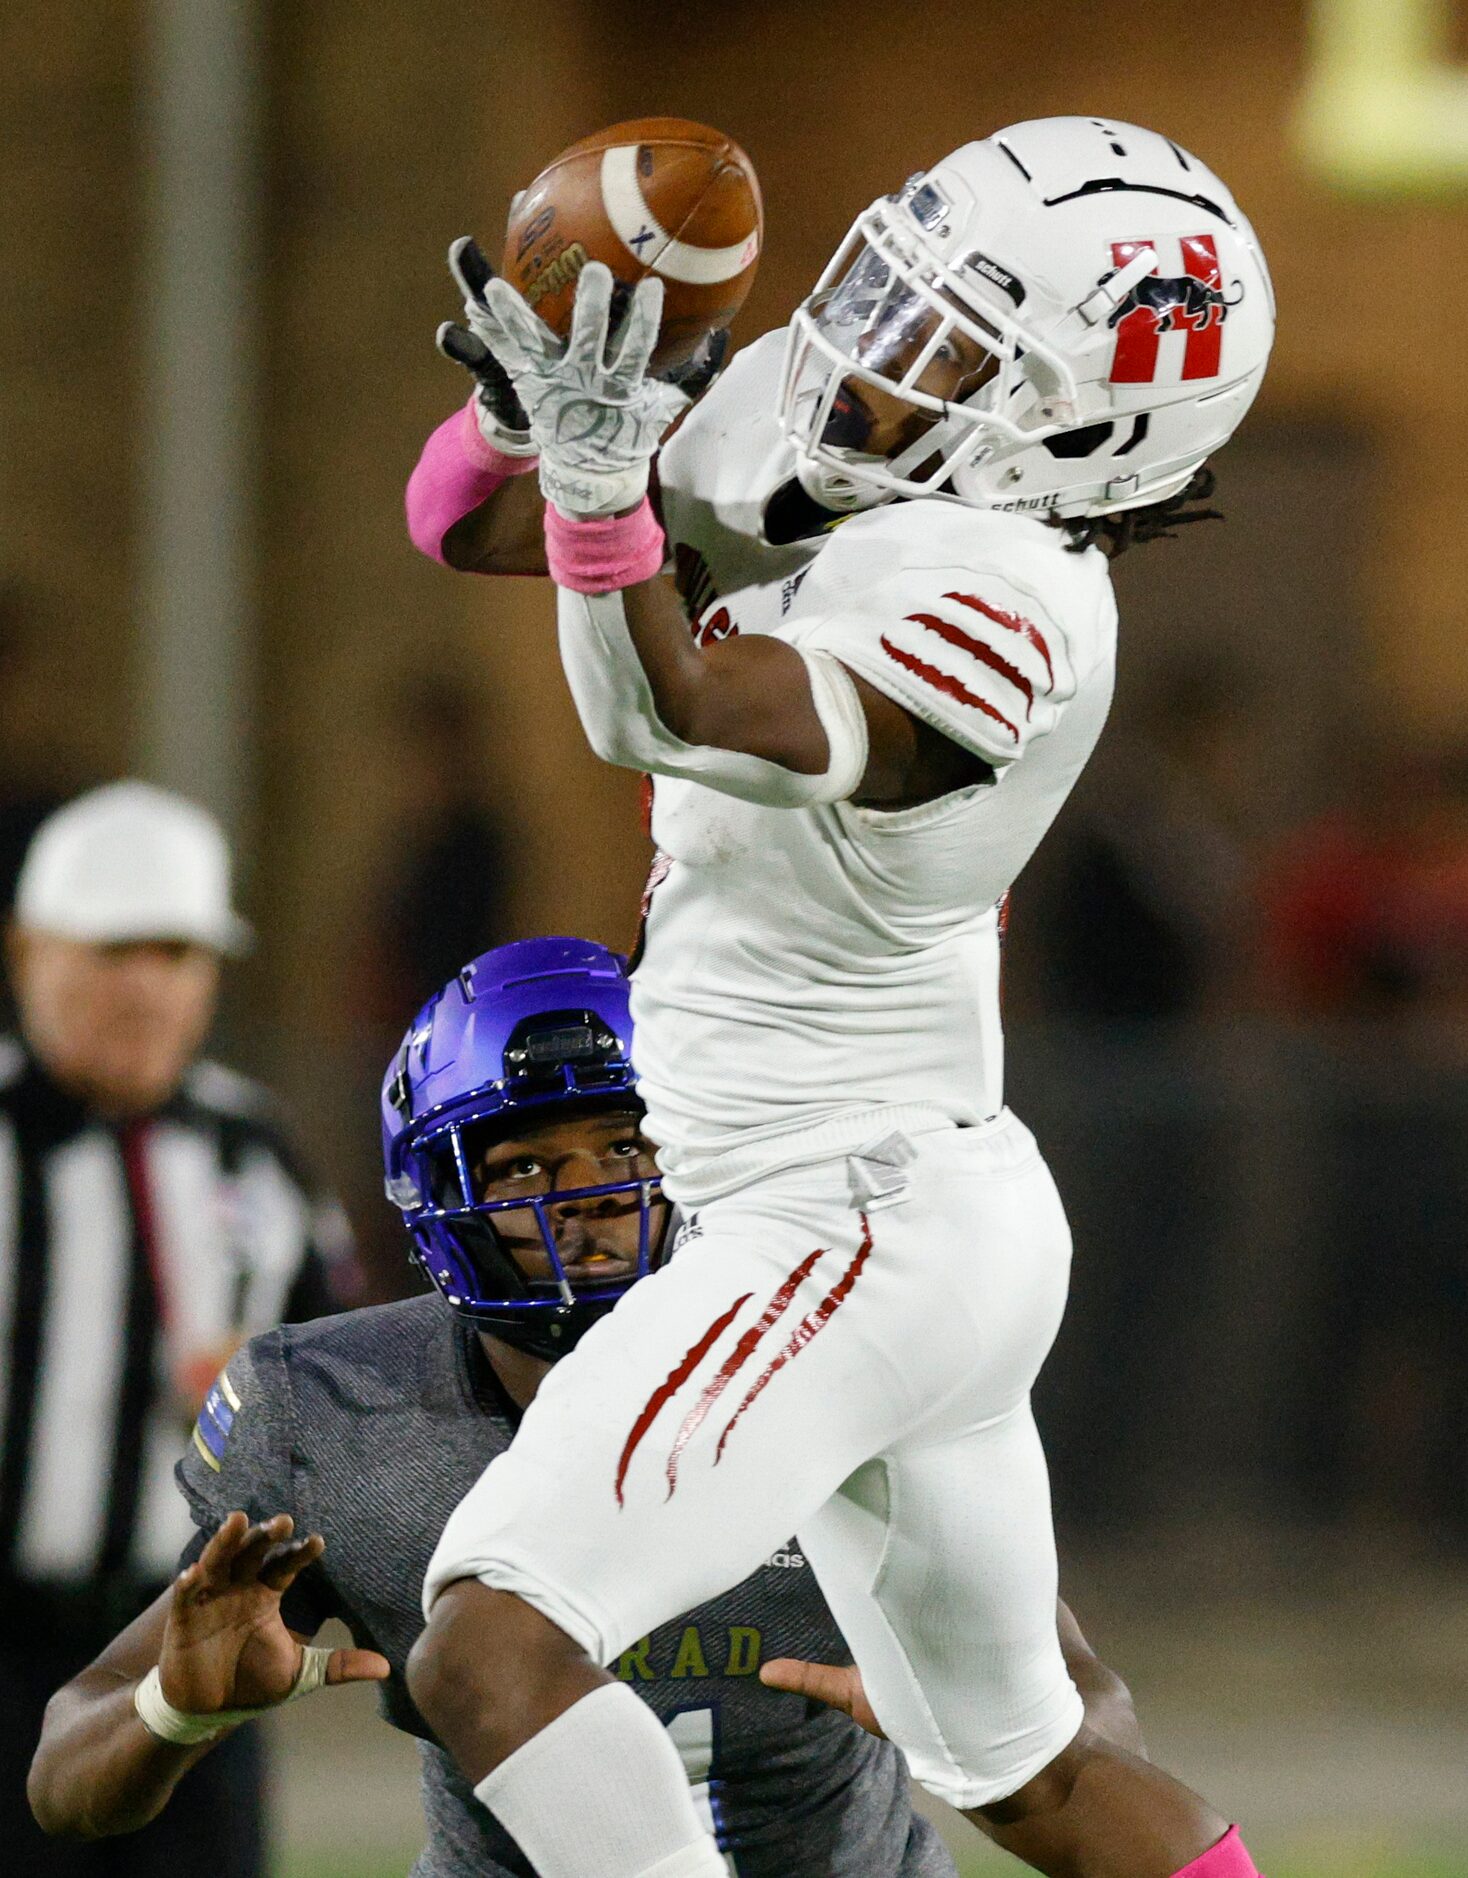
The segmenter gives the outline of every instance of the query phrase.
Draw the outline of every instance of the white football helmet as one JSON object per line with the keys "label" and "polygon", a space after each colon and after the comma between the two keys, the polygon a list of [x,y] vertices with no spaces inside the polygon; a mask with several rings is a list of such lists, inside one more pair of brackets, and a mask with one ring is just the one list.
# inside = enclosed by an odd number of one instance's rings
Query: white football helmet
{"label": "white football helmet", "polygon": [[[828,507],[859,510],[897,495],[938,497],[984,508],[1083,518],[1156,502],[1180,492],[1203,461],[1230,437],[1258,391],[1273,338],[1276,311],[1269,274],[1252,228],[1216,175],[1160,134],[1100,118],[1064,117],[1024,122],[964,147],[863,213],[790,326],[780,416],[806,491]],[[890,412],[893,398],[930,417],[907,424],[910,441],[884,455],[862,450],[875,402]],[[934,363],[963,356],[967,378],[956,383],[948,366],[948,400],[922,387],[946,376]]]}

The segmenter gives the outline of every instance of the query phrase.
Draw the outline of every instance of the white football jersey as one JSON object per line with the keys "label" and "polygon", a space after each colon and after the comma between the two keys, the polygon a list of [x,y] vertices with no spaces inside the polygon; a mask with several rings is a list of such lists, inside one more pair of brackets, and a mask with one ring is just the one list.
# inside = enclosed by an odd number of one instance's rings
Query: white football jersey
{"label": "white football jersey", "polygon": [[886,1129],[981,1123],[1003,1107],[999,962],[1001,902],[1066,798],[1101,732],[1113,690],[1116,617],[1106,558],[1100,551],[1070,552],[1064,532],[1033,519],[932,501],[900,501],[847,519],[809,540],[773,547],[761,535],[765,504],[794,468],[774,414],[785,335],[775,332],[742,353],[664,449],[659,463],[664,516],[693,630],[705,643],[732,633],[766,632],[825,651],[992,766],[993,779],[907,811],[881,812],[844,803],[799,810],[759,807],[680,778],[657,779],[652,830],[659,851],[633,996],[639,1081],[670,1194],[695,1207],[766,1172],[847,1152]]}

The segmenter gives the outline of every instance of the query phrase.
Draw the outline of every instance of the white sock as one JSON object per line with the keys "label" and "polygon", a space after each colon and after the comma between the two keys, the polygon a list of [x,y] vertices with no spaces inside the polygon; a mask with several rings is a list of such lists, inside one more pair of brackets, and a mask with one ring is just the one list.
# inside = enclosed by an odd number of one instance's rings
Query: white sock
{"label": "white sock", "polygon": [[696,1814],[681,1758],[668,1735],[649,1708],[625,1685],[610,1683],[582,1698],[482,1779],[474,1793],[510,1833],[541,1878],[727,1878],[728,1866]]}

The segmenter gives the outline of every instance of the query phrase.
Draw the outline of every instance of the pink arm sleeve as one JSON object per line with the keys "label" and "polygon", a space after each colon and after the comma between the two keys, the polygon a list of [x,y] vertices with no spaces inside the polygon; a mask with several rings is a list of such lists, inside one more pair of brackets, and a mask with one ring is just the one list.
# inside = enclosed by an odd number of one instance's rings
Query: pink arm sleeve
{"label": "pink arm sleeve", "polygon": [[405,500],[408,534],[419,551],[445,565],[442,542],[454,524],[478,507],[510,477],[533,471],[538,465],[535,457],[511,457],[491,447],[480,434],[471,401],[433,430],[407,483]]}

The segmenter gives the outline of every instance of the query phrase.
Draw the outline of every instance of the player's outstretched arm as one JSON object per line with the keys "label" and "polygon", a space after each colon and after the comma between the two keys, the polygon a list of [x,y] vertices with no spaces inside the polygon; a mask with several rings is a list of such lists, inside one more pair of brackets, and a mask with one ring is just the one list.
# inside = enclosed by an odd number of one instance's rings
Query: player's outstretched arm
{"label": "player's outstretched arm", "polygon": [[47,1833],[91,1839],[137,1830],[162,1811],[182,1775],[236,1724],[303,1692],[303,1669],[314,1670],[313,1685],[386,1678],[390,1666],[378,1653],[353,1648],[307,1655],[307,1642],[287,1628],[281,1615],[281,1596],[325,1548],[318,1534],[296,1541],[288,1514],[254,1525],[236,1511],[214,1533],[198,1559],[90,1665],[51,1697],[26,1788],[32,1811]]}
{"label": "player's outstretched arm", "polygon": [[987,776],[987,766],[826,653],[805,651],[762,636],[728,641],[706,651],[692,643],[677,594],[660,572],[667,545],[647,497],[652,459],[686,395],[646,375],[661,317],[662,284],[645,278],[618,309],[609,270],[593,262],[579,276],[570,336],[564,341],[548,330],[503,279],[486,282],[474,329],[509,376],[539,450],[548,564],[560,591],[560,639],[563,663],[588,739],[605,760],[657,774],[688,777],[735,796],[772,806],[798,807],[850,798],[883,806],[909,806]]}

